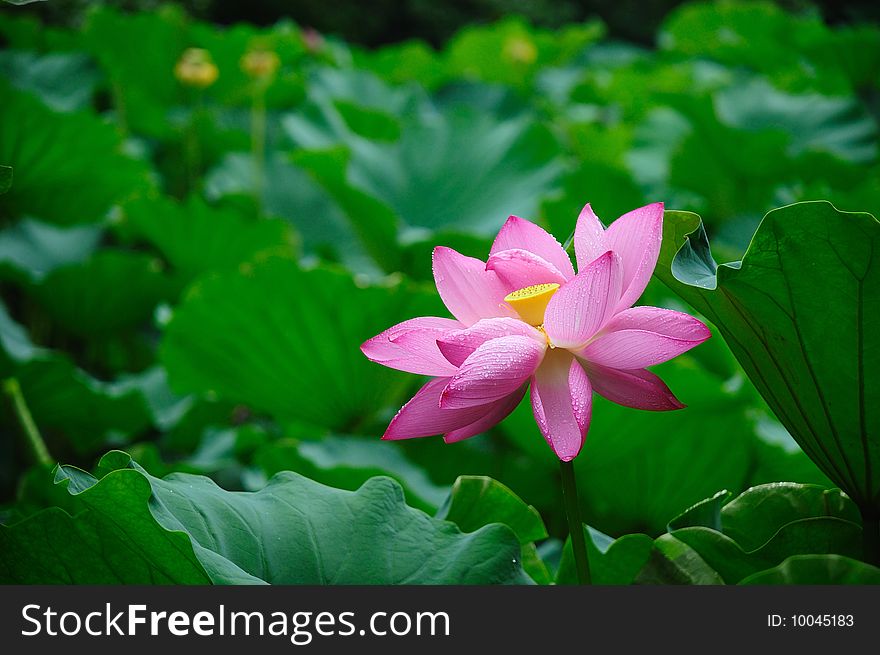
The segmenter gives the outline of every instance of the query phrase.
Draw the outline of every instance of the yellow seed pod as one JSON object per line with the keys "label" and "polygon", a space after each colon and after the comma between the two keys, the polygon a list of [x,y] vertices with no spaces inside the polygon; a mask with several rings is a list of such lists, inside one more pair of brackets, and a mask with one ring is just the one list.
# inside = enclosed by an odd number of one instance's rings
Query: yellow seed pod
{"label": "yellow seed pod", "polygon": [[271,78],[277,71],[280,65],[280,60],[278,56],[275,52],[266,50],[251,50],[242,57],[240,64],[242,69],[249,77],[259,80],[263,80]]}
{"label": "yellow seed pod", "polygon": [[550,300],[560,287],[558,283],[542,283],[517,290],[505,296],[504,301],[516,311],[522,320],[534,326],[543,324],[545,311]]}
{"label": "yellow seed pod", "polygon": [[208,51],[200,48],[187,48],[175,66],[174,73],[176,78],[185,85],[198,88],[205,88],[211,85],[217,80],[219,72]]}

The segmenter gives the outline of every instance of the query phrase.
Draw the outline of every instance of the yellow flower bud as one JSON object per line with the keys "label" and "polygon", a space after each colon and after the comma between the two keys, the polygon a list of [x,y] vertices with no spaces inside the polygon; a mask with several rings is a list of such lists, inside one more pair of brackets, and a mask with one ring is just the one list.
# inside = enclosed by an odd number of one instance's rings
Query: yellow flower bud
{"label": "yellow flower bud", "polygon": [[243,56],[240,63],[243,71],[250,77],[254,79],[263,80],[270,78],[275,74],[280,65],[280,60],[278,56],[275,52],[266,50],[251,50]]}
{"label": "yellow flower bud", "polygon": [[174,73],[176,78],[185,85],[198,88],[205,88],[211,85],[217,80],[219,72],[208,51],[200,48],[187,48],[175,66]]}
{"label": "yellow flower bud", "polygon": [[507,39],[504,44],[503,53],[504,58],[513,63],[530,65],[536,61],[538,54],[537,48],[532,41],[524,37],[516,36]]}

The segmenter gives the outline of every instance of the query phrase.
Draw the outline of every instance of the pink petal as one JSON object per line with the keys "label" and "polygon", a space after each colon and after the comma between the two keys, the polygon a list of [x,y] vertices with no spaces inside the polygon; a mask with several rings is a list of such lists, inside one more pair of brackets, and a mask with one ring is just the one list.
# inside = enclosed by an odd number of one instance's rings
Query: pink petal
{"label": "pink petal", "polygon": [[456,318],[467,326],[472,325],[482,318],[502,316],[512,316],[516,313],[502,301],[508,292],[505,285],[500,281],[495,272],[485,270],[485,263],[477,259],[465,256],[450,248],[438,247],[433,250],[433,273],[438,292],[447,308]]}
{"label": "pink petal", "polygon": [[503,420],[518,406],[526,391],[527,385],[522,385],[519,390],[489,405],[483,407],[492,407],[485,415],[470,425],[449,432],[443,437],[446,443],[458,442],[486,431]]}
{"label": "pink petal", "polygon": [[685,407],[673,394],[662,380],[654,374],[644,369],[627,370],[607,368],[596,364],[584,363],[594,391],[612,402],[632,408],[656,411],[666,411],[680,409]]}
{"label": "pink petal", "polygon": [[617,219],[607,230],[605,234],[607,247],[617,253],[621,258],[623,269],[623,292],[617,309],[627,309],[640,297],[652,275],[656,265],[661,243],[664,206],[662,202],[648,205],[631,211]]}
{"label": "pink petal", "polygon": [[534,339],[539,343],[546,343],[544,336],[535,328],[518,319],[508,318],[481,319],[471,327],[448,332],[437,340],[436,344],[442,354],[452,366],[459,367],[480,346],[489,340],[512,335],[520,335]]}
{"label": "pink petal", "polygon": [[527,380],[538,367],[543,357],[546,346],[529,337],[514,335],[490,340],[482,344],[464,361],[457,374],[452,377],[441,395],[440,408],[459,408],[485,404],[502,398],[512,393]]}
{"label": "pink petal", "polygon": [[362,344],[361,349],[365,356],[370,360],[391,368],[421,375],[438,376],[451,376],[457,371],[442,354],[437,345],[437,340],[452,332],[461,329],[461,324],[456,320],[434,317],[420,317],[397,324]]}
{"label": "pink petal", "polygon": [[480,419],[493,409],[492,405],[471,407],[456,409],[440,409],[439,404],[441,393],[448,383],[449,378],[435,378],[426,383],[409,402],[403,406],[392,420],[382,438],[384,440],[397,440],[436,435],[454,431],[472,424]]}
{"label": "pink petal", "polygon": [[548,354],[532,378],[531,397],[534,414],[539,427],[548,444],[562,461],[570,461],[581,451],[589,425],[592,403],[590,381],[580,364],[567,351],[555,350]]}
{"label": "pink petal", "polygon": [[585,435],[588,429],[590,423],[592,410],[592,386],[585,370],[578,360],[574,358],[571,364],[569,375],[569,386],[571,393],[573,411],[581,432]]}
{"label": "pink petal", "polygon": [[620,295],[621,285],[621,275],[620,260],[613,252],[608,251],[592,262],[562,287],[549,301],[544,318],[544,328],[552,344],[557,347],[576,349],[582,347],[612,316]]}
{"label": "pink petal", "polygon": [[567,278],[552,264],[541,257],[529,251],[520,249],[509,249],[490,255],[486,265],[486,269],[495,272],[510,292],[530,286],[545,283],[557,283],[561,285],[565,283]]}
{"label": "pink petal", "polygon": [[579,272],[583,270],[593,261],[611,248],[606,246],[605,229],[592,209],[589,203],[582,210],[577,220],[574,237],[574,244]]}
{"label": "pink petal", "polygon": [[551,264],[568,279],[574,276],[574,271],[569,256],[555,238],[537,225],[519,217],[511,216],[500,230],[490,250],[490,255],[506,250],[515,249],[528,250]]}
{"label": "pink petal", "polygon": [[708,328],[696,318],[680,312],[653,307],[636,307],[619,313],[612,318],[597,338],[577,353],[580,357],[603,366],[622,369],[639,369],[664,362],[685,352],[705,341],[710,335]]}

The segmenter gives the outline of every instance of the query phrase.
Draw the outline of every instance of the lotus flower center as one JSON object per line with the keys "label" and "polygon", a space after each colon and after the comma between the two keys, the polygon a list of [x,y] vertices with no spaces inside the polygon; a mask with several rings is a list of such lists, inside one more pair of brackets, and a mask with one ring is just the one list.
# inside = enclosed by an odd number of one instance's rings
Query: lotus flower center
{"label": "lotus flower center", "polygon": [[545,311],[550,299],[560,287],[559,283],[544,283],[526,287],[515,291],[507,295],[503,300],[516,311],[524,322],[534,326],[539,326],[543,324]]}

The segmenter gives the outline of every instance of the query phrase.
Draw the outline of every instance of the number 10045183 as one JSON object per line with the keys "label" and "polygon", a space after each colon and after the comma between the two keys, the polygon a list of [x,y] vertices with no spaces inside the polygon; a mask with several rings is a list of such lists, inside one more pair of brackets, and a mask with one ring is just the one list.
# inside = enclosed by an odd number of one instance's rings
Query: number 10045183
{"label": "number 10045183", "polygon": [[779,614],[767,614],[767,623],[768,627],[776,628],[793,627],[799,628],[818,627],[826,628],[845,627],[854,627],[854,615],[850,614],[793,614],[788,616],[784,616]]}

